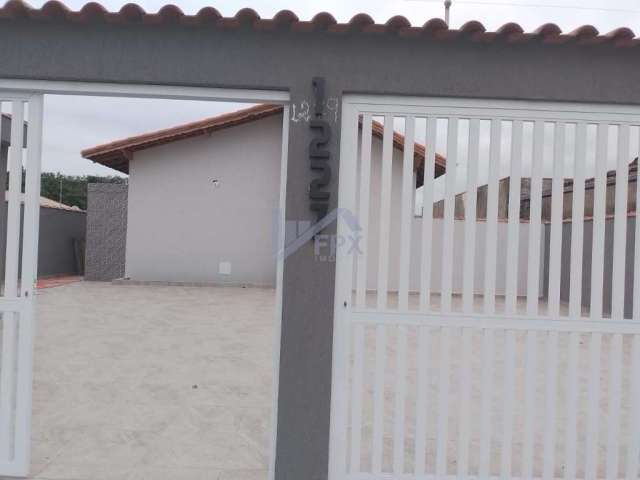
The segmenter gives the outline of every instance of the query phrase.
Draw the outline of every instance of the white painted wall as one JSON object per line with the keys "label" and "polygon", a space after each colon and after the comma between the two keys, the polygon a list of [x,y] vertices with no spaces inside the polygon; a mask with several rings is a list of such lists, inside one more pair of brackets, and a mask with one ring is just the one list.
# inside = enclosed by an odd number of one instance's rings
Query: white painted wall
{"label": "white painted wall", "polygon": [[[282,126],[282,116],[274,116],[229,129],[148,149],[135,154],[130,166],[125,276],[134,280],[154,281],[205,282],[275,286],[276,265],[274,231],[278,205]],[[220,262],[231,262],[231,275],[219,275]],[[214,188],[213,179],[220,183]]]}
{"label": "white painted wall", "polygon": [[[130,164],[126,258],[126,276],[134,280],[154,281],[204,282],[257,285],[275,285],[274,229],[278,203],[282,116],[276,116],[195,138],[175,142],[136,153]],[[372,143],[372,158],[368,276],[368,289],[375,290],[377,282],[382,141],[374,136]],[[399,260],[402,152],[394,150],[393,157],[389,290],[397,290]],[[419,291],[422,218],[412,217],[410,290]],[[440,290],[443,220],[435,219],[431,246],[433,253],[432,284],[434,293]],[[455,229],[453,289],[457,294],[462,290],[464,223],[457,221]],[[507,224],[498,224],[497,295],[504,294]],[[476,293],[482,293],[484,273],[484,222],[477,222],[477,232],[475,281]],[[528,224],[521,224],[518,287],[519,295],[526,294],[526,264],[528,256]],[[220,262],[231,262],[231,275],[219,274]],[[213,184],[214,178],[220,182],[216,189]]]}

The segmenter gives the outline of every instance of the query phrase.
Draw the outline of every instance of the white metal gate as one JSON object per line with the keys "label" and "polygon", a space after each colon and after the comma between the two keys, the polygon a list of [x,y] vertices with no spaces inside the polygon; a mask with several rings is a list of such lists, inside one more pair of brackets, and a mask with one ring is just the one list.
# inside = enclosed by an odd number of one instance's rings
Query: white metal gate
{"label": "white metal gate", "polygon": [[[330,466],[330,479],[433,478],[625,478],[638,479],[640,446],[640,222],[634,222],[640,181],[631,182],[632,162],[638,156],[640,108],[623,106],[452,99],[349,96],[344,98],[339,193],[339,207],[357,215],[359,230],[339,214],[336,284]],[[446,159],[446,174],[436,180],[436,151]],[[360,236],[359,248],[342,239]],[[625,301],[633,304],[632,315],[624,309]],[[610,295],[611,311],[602,307]],[[416,208],[421,194],[423,209]]]}
{"label": "white metal gate", "polygon": [[11,127],[8,157],[8,187],[6,197],[6,246],[4,280],[1,292],[0,303],[2,347],[0,357],[0,475],[24,476],[28,474],[30,455],[32,377],[35,302],[35,283],[37,271],[37,252],[38,238],[42,119],[43,100],[41,95],[7,93],[0,90],[3,128]]}

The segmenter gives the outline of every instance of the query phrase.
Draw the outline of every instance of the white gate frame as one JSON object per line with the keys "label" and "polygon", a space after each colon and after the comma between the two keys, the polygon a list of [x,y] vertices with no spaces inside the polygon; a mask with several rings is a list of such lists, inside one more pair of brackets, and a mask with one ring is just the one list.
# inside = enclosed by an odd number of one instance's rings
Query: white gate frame
{"label": "white gate frame", "polygon": [[[621,296],[625,287],[620,283],[624,270],[623,230],[617,228],[614,254],[614,280],[616,309],[611,319],[603,319],[601,314],[594,314],[602,304],[596,301],[590,317],[580,317],[580,300],[572,297],[572,312],[579,311],[574,317],[560,317],[554,308],[559,302],[559,291],[553,296],[554,310],[547,316],[539,316],[536,308],[528,307],[526,315],[486,313],[452,313],[449,308],[441,313],[427,311],[410,312],[400,303],[400,310],[391,310],[383,303],[379,309],[351,305],[356,281],[354,274],[354,255],[348,242],[337,242],[333,342],[329,480],[342,480],[350,476],[347,468],[349,405],[349,370],[352,323],[379,325],[409,325],[448,329],[470,329],[488,331],[491,339],[495,330],[532,332],[526,337],[529,345],[537,330],[548,334],[552,340],[560,332],[570,332],[574,341],[579,333],[592,334],[591,357],[592,365],[598,360],[596,353],[601,334],[611,334],[619,346],[621,335],[634,335],[634,371],[640,371],[640,252],[640,242],[636,241],[634,304],[634,320],[623,319]],[[338,208],[356,213],[357,158],[359,114],[371,121],[371,115],[402,116],[419,116],[432,118],[501,119],[520,121],[596,124],[640,125],[640,108],[633,106],[553,102],[535,102],[482,99],[462,99],[352,94],[343,96],[340,159]],[[613,448],[607,451],[607,476],[613,478],[617,475],[617,458]],[[339,215],[337,230],[338,238],[347,238],[351,232],[349,224]],[[359,475],[363,478],[397,478],[395,472]],[[616,225],[626,223],[626,212],[620,209],[616,200]],[[631,451],[640,454],[640,433],[633,435]],[[638,471],[638,460],[631,454],[626,472]],[[604,244],[593,246],[597,259],[594,263],[602,263]],[[634,398],[640,399],[640,379],[634,379],[632,387]],[[554,265],[552,274],[555,288],[559,289],[559,265]],[[636,408],[632,422],[640,427],[640,408]],[[626,169],[622,155],[618,154],[618,173]],[[590,403],[597,401],[594,384],[590,386]],[[559,237],[556,230],[551,247],[558,249]],[[626,188],[615,190],[619,197],[626,200]],[[595,467],[591,459],[586,464],[591,476]],[[596,235],[604,234],[604,223],[600,222]],[[545,450],[545,478],[552,474],[548,468]],[[361,369],[362,351],[354,361]],[[572,264],[583,261],[581,253],[572,260]],[[446,407],[446,397],[441,397],[439,408]],[[536,289],[529,288],[528,296],[537,295]],[[576,274],[572,274],[571,284],[578,284]],[[413,132],[406,137],[409,146],[412,142]],[[510,249],[509,258],[514,261],[515,250]],[[614,433],[609,439],[617,446],[617,440]],[[404,478],[416,478],[416,475],[402,474]],[[435,154],[427,145],[427,156]],[[640,236],[640,225],[636,224],[636,235]],[[383,201],[390,199],[382,189]],[[555,206],[554,220],[559,217]],[[438,472],[433,478],[445,477]],[[591,442],[590,448],[593,452],[595,443]],[[619,347],[613,355],[619,355]],[[405,283],[404,295],[408,294]],[[386,296],[385,285],[381,288]],[[390,134],[385,128],[385,137]],[[600,200],[600,209],[605,201]],[[619,394],[613,402],[619,401]]]}
{"label": "white gate frame", "polygon": [[[0,299],[0,309],[3,319],[2,375],[0,381],[0,419],[11,421],[0,426],[0,451],[7,459],[0,461],[0,475],[25,476],[28,472],[30,455],[33,349],[35,325],[35,283],[37,276],[37,252],[38,248],[42,123],[43,96],[36,93],[17,93],[0,90],[0,100],[11,102],[13,106],[10,150],[8,159],[10,172],[7,224],[7,236],[4,295]],[[24,142],[24,108],[27,104],[29,109],[29,130],[27,138],[27,150],[21,272],[19,272],[19,261],[22,153]]]}
{"label": "white gate frame", "polygon": [[[287,91],[267,90],[193,87],[162,85],[118,84],[111,83],[35,80],[0,79],[0,98],[5,99],[29,99],[38,108],[34,113],[42,117],[43,95],[49,94],[60,95],[147,98],[249,103],[267,103],[283,105],[282,143],[280,173],[280,193],[279,197],[276,284],[276,301],[273,361],[272,426],[270,445],[269,480],[275,477],[275,457],[277,437],[277,426],[283,282],[285,238],[287,165],[288,161],[289,109],[290,95]],[[41,143],[35,138],[41,138],[42,126],[40,122],[29,126],[28,143],[28,150],[38,162],[38,172],[27,179],[27,187],[37,201],[26,203],[32,207],[25,209],[25,222],[29,218],[30,235],[25,229],[25,249],[23,253],[23,270],[28,266],[28,271],[33,272],[27,301],[15,299],[1,299],[0,312],[25,312],[31,318],[19,345],[21,360],[28,367],[16,391],[22,400],[18,405],[18,413],[23,419],[16,445],[21,445],[20,456],[13,464],[0,464],[0,475],[27,476],[29,472],[31,431],[32,360],[34,329],[35,298],[34,294],[37,262],[37,247],[39,216],[39,190]]]}

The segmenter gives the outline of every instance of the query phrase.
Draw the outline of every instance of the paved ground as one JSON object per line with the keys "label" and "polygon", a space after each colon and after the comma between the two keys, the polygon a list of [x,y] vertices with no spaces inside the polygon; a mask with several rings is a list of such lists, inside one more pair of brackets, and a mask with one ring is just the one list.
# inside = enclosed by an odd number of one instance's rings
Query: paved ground
{"label": "paved ground", "polygon": [[[490,473],[499,479],[501,473],[501,449],[503,436],[505,389],[505,362],[509,361],[514,369],[514,407],[511,433],[512,437],[511,472],[517,478],[526,477],[523,473],[525,433],[526,332],[515,333],[514,356],[507,360],[505,331],[495,331],[493,341],[490,430]],[[481,442],[481,419],[485,416],[481,407],[481,394],[483,382],[482,357],[483,334],[481,330],[475,330],[471,335],[470,382],[470,396],[468,402],[461,394],[461,378],[462,341],[460,329],[448,329],[450,336],[448,351],[449,363],[449,384],[446,405],[448,419],[447,474],[456,474],[461,413],[467,412],[469,420],[469,474],[479,473]],[[567,418],[570,411],[576,413],[576,477],[584,478],[587,453],[588,384],[593,371],[588,359],[592,336],[585,334],[579,335],[577,377],[577,402],[567,401],[569,334],[561,333],[558,338],[556,409],[555,477],[565,478],[566,458]],[[532,470],[535,478],[542,477],[546,410],[546,393],[549,383],[546,360],[548,356],[546,333],[541,332],[536,335],[534,346],[535,356],[533,442]],[[425,452],[427,472],[434,473],[436,468],[436,444],[439,416],[438,405],[442,348],[440,331],[432,328],[427,346],[427,435]],[[397,359],[397,327],[386,327],[386,354],[384,387],[382,471],[393,472],[393,445]],[[373,434],[376,326],[369,326],[364,329],[363,405],[361,465],[362,471],[371,471]],[[407,334],[404,472],[411,473],[414,467],[418,354],[418,328],[407,326]],[[596,450],[597,478],[605,478],[608,427],[609,389],[611,366],[611,335],[603,334],[600,351],[599,400],[596,412]],[[631,374],[631,336],[626,334],[623,338],[621,382],[622,386],[619,426],[619,478],[624,477],[630,431],[631,396],[629,389]],[[418,296],[411,295],[409,301],[410,309],[418,310]],[[462,311],[461,298],[456,295],[453,302],[453,311]],[[476,297],[474,311],[482,311],[482,297]],[[496,311],[504,311],[504,298],[497,298]],[[440,303],[439,295],[432,295],[432,308],[437,309]],[[539,304],[541,315],[547,311],[547,302],[541,299]],[[525,312],[525,299],[519,299],[518,312]],[[389,305],[397,306],[397,296],[389,295]],[[375,295],[369,295],[366,302],[375,305]],[[567,305],[561,305],[561,315],[567,315]],[[350,381],[349,392],[354,387]]]}
{"label": "paved ground", "polygon": [[[37,337],[34,406],[34,478],[54,480],[249,480],[266,479],[270,425],[274,290],[227,288],[141,286],[80,282],[39,291],[40,323]],[[564,476],[566,408],[576,408],[578,417],[577,476],[584,474],[586,432],[585,428],[589,338],[579,338],[579,400],[575,406],[566,403],[567,337],[562,334],[559,340],[556,476]],[[492,401],[492,473],[499,474],[504,372],[504,335],[497,332],[494,345],[495,365]],[[453,332],[450,346],[451,374],[450,378],[448,472],[456,472],[457,419],[462,405],[459,391],[460,334]],[[524,335],[519,333],[516,339],[516,383],[512,459],[516,476],[521,472],[524,413]],[[375,334],[371,328],[366,331],[363,412],[363,469],[370,469],[373,377]],[[470,468],[473,472],[478,466],[481,376],[481,336],[475,333],[472,339],[471,433]],[[409,328],[405,465],[410,473],[414,455],[417,330]],[[387,337],[387,362],[385,388],[384,471],[391,471],[396,331],[390,327]],[[541,474],[545,379],[545,335],[538,336],[535,404],[534,474]],[[428,388],[431,406],[428,416],[427,462],[430,471],[434,461],[439,348],[438,335],[431,334]],[[610,337],[603,336],[598,449],[599,475],[604,475]],[[623,355],[620,465],[626,460],[626,440],[628,433],[630,344],[625,338]]]}
{"label": "paved ground", "polygon": [[118,286],[105,283],[81,282],[39,291],[40,320],[36,343],[34,399],[34,431],[33,478],[57,480],[187,480],[249,480],[266,478],[270,426],[274,291],[265,289],[140,286]]}

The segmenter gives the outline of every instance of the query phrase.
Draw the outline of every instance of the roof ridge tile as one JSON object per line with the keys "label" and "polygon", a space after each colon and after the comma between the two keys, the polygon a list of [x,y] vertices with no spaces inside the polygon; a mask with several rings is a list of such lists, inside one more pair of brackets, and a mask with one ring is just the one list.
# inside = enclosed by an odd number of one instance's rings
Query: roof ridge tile
{"label": "roof ridge tile", "polygon": [[526,32],[515,22],[506,23],[495,31],[488,31],[483,24],[477,21],[469,21],[457,29],[449,29],[441,18],[432,18],[421,26],[413,26],[404,16],[395,16],[382,23],[377,23],[366,13],[356,14],[346,23],[337,22],[332,14],[325,12],[318,13],[310,20],[304,21],[299,19],[294,12],[283,10],[277,13],[271,18],[261,18],[257,12],[250,8],[243,8],[232,17],[223,17],[216,8],[206,7],[194,14],[185,14],[178,6],[169,4],[162,7],[155,13],[148,13],[137,3],[128,3],[118,11],[109,11],[99,3],[89,2],[77,11],[72,10],[59,0],[50,0],[39,8],[34,7],[22,0],[8,0],[0,9],[0,19],[10,19],[25,18],[36,21],[63,21],[87,23],[104,21],[114,23],[136,23],[169,25],[177,23],[195,26],[209,26],[228,29],[250,27],[264,32],[279,29],[287,29],[293,32],[313,32],[322,31],[332,34],[352,32],[398,34],[409,37],[425,37],[439,40],[460,39],[483,42],[502,41],[516,42],[539,41],[548,44],[575,42],[586,45],[609,45],[615,47],[640,46],[640,40],[630,28],[622,27],[602,35],[593,25],[584,25],[570,32],[564,32],[555,24],[547,23],[530,32]]}

